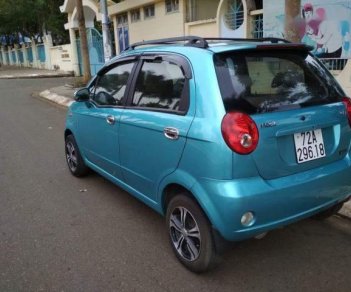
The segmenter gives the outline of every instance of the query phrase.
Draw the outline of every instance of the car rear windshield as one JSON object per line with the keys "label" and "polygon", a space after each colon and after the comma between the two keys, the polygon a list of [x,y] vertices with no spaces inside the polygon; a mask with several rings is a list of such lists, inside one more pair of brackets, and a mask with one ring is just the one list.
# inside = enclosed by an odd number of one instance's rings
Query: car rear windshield
{"label": "car rear windshield", "polygon": [[342,90],[333,77],[317,60],[306,52],[292,51],[250,51],[246,52],[242,51],[233,51],[235,52],[216,54],[214,57],[214,61],[218,80],[225,108],[227,112],[232,111],[241,111],[250,114],[270,112],[287,110],[304,107],[331,103],[340,101],[344,94]]}

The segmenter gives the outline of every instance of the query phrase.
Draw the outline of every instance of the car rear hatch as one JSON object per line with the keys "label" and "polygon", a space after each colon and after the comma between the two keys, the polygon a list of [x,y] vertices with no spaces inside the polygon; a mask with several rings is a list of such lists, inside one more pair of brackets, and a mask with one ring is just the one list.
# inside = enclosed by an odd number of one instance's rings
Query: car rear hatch
{"label": "car rear hatch", "polygon": [[267,46],[257,50],[235,51],[215,54],[214,60],[224,105],[227,112],[240,112],[249,115],[256,124],[258,131],[258,145],[253,152],[238,159],[238,154],[233,151],[233,173],[242,172],[249,176],[250,171],[238,166],[236,162],[246,163],[247,167],[254,165],[261,176],[266,179],[272,179],[323,166],[344,158],[349,149],[351,134],[345,102],[343,102],[344,94],[342,90],[328,71],[302,47],[297,50],[286,45],[281,49]]}

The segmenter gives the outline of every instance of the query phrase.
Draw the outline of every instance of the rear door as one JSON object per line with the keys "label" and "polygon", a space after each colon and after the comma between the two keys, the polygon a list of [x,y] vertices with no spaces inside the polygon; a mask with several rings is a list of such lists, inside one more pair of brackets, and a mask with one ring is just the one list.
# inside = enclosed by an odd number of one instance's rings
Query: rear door
{"label": "rear door", "polygon": [[177,167],[181,157],[186,141],[187,134],[194,116],[193,111],[189,109],[190,99],[190,86],[192,86],[190,67],[184,59],[178,56],[168,55],[149,55],[141,57],[139,72],[135,77],[133,89],[130,94],[127,108],[123,112],[120,122],[120,156],[123,175],[125,182],[142,195],[154,201],[156,200],[157,188],[160,181],[167,175],[174,171]]}
{"label": "rear door", "polygon": [[342,101],[343,93],[339,86],[331,75],[312,57],[305,51],[296,51],[282,50],[280,51],[242,52],[217,56],[216,65],[224,103],[227,111],[243,111],[251,115],[256,123],[259,130],[259,141],[257,149],[250,156],[253,160],[260,175],[267,180],[304,171],[325,165],[341,159],[347,154],[350,142],[350,129],[345,107]]}

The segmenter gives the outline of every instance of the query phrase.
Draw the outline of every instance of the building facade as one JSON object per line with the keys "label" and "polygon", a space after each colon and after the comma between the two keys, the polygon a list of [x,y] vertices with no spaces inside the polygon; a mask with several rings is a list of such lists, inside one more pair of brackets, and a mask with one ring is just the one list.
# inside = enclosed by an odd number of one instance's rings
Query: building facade
{"label": "building facade", "polygon": [[116,52],[119,52],[126,48],[130,43],[138,42],[144,40],[172,37],[187,35],[197,35],[207,37],[237,37],[241,38],[250,37],[262,37],[263,29],[263,11],[262,0],[156,0],[152,1],[148,0],[124,0],[108,7],[109,15],[114,25],[115,41]]}
{"label": "building facade", "polygon": [[[117,55],[131,44],[145,40],[174,37],[186,35],[195,35],[205,37],[249,38],[274,37],[284,38],[285,4],[285,0],[112,0],[107,0],[108,10],[114,42],[113,52]],[[351,41],[351,0],[301,0],[300,12],[291,24],[299,31],[300,41],[312,46],[314,54],[319,57],[337,78],[347,92],[351,95]],[[62,13],[67,14],[67,22],[65,26],[70,35],[70,44],[48,50],[46,68],[53,67],[74,71],[76,75],[80,75],[82,68],[76,6],[76,0],[65,0],[60,8]],[[101,20],[99,0],[83,0],[83,4],[89,43],[91,70],[94,75],[104,64],[102,36],[96,28]],[[9,53],[6,48],[1,48],[0,63],[11,63],[11,58],[16,52]]]}

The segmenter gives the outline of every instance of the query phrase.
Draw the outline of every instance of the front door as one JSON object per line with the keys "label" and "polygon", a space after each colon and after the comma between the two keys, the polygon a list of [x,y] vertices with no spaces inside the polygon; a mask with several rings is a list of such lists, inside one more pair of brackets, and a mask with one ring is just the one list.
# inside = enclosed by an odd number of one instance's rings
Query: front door
{"label": "front door", "polygon": [[78,127],[79,131],[78,135],[78,139],[85,157],[94,165],[104,171],[117,178],[121,178],[120,162],[119,155],[119,123],[125,100],[125,96],[128,80],[135,63],[134,61],[125,61],[112,66],[99,75],[96,82],[95,87],[92,91],[92,96],[90,102],[86,103],[78,113],[80,114]]}

